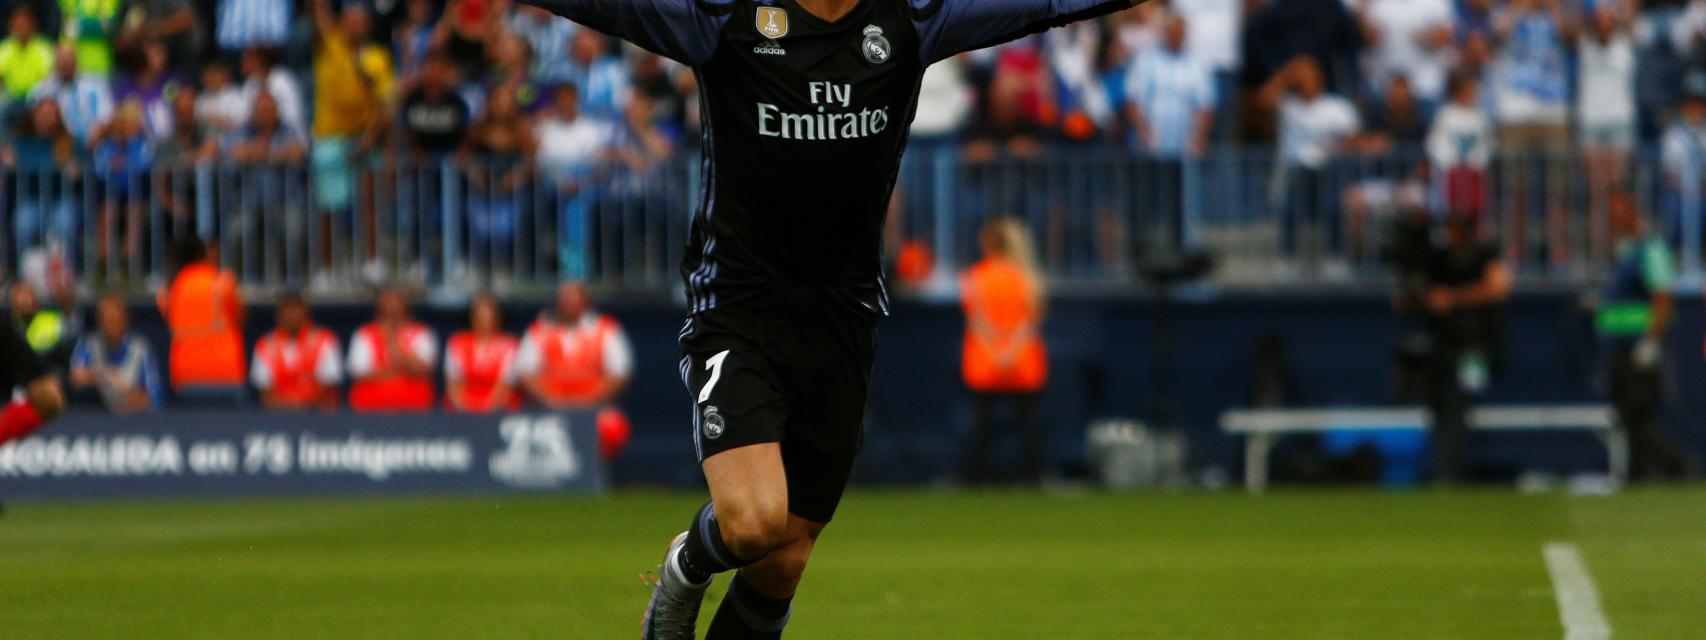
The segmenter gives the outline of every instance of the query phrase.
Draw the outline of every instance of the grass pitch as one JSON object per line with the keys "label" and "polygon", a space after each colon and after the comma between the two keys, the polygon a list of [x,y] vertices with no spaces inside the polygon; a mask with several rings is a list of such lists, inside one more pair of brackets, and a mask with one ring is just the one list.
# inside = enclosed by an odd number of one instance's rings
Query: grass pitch
{"label": "grass pitch", "polygon": [[[1580,546],[1618,639],[1706,638],[1706,489],[1638,491],[1611,498],[1520,496],[1498,491],[1453,493],[1285,492],[1258,498],[1228,494],[1051,497],[1027,493],[956,494],[863,492],[851,495],[821,542],[796,605],[788,637],[815,640],[893,638],[912,640],[1021,638],[1360,639],[1559,638],[1564,635],[1540,547],[1553,539]],[[108,638],[614,638],[635,638],[646,594],[637,576],[657,562],[669,537],[684,527],[702,497],[625,493],[601,499],[475,499],[14,505],[0,521],[0,636],[11,640]],[[720,579],[707,604],[707,620],[722,592]]]}

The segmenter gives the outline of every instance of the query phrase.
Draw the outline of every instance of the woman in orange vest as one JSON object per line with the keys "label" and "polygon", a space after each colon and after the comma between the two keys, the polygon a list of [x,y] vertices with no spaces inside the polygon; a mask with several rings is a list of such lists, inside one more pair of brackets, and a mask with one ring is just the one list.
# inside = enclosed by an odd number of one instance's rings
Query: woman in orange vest
{"label": "woman in orange vest", "polygon": [[993,430],[995,404],[1003,402],[1012,405],[1016,426],[1023,439],[1022,479],[1033,482],[1040,480],[1043,460],[1043,443],[1035,418],[1036,405],[1047,376],[1047,358],[1040,330],[1045,310],[1046,291],[1043,279],[1036,269],[1027,231],[1017,220],[999,219],[987,223],[979,234],[983,259],[963,274],[961,284],[967,327],[964,339],[962,365],[963,379],[974,396],[974,416],[965,469],[967,482],[980,483],[992,480],[987,461],[988,441]]}
{"label": "woman in orange vest", "polygon": [[307,303],[299,294],[289,293],[279,299],[276,311],[278,327],[256,343],[250,379],[260,394],[263,406],[270,409],[284,410],[333,409],[338,405],[338,386],[342,381],[343,371],[338,338],[331,332],[312,324]]}
{"label": "woman in orange vest", "polygon": [[376,320],[358,329],[352,337],[348,358],[348,368],[352,383],[350,394],[350,408],[360,412],[429,412],[434,406],[435,390],[432,378],[437,356],[436,337],[429,328],[411,320],[404,292],[393,288],[381,292],[376,301]]}
{"label": "woman in orange vest", "polygon": [[244,302],[239,292],[235,275],[219,267],[216,250],[198,239],[192,238],[179,247],[179,270],[169,287],[157,293],[157,302],[172,335],[169,357],[170,380],[173,388],[180,391],[187,387],[241,387],[245,380],[245,352],[243,341]]}
{"label": "woman in orange vest", "polygon": [[488,294],[481,294],[472,301],[469,311],[470,329],[453,335],[448,342],[445,361],[446,403],[451,410],[473,413],[487,413],[503,410],[515,410],[520,408],[519,396],[514,392],[517,339],[501,331],[501,317],[497,301]]}

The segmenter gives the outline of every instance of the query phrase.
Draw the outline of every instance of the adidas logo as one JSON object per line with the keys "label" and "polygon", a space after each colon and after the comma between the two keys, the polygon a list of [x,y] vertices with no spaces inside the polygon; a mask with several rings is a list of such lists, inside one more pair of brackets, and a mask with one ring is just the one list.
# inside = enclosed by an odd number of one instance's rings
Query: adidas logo
{"label": "adidas logo", "polygon": [[786,52],[777,42],[768,40],[754,47],[752,52],[762,55],[785,56]]}

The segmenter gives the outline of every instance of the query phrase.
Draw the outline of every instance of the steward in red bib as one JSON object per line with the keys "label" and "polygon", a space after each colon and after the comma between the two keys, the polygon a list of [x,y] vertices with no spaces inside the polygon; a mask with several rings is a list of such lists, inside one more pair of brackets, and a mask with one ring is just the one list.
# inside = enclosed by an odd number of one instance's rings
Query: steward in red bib
{"label": "steward in red bib", "polygon": [[470,330],[454,334],[448,342],[445,361],[446,405],[451,410],[475,413],[484,413],[520,409],[520,397],[515,391],[515,362],[518,345],[516,338],[501,331],[501,316],[496,300],[489,295],[482,294],[474,299],[469,310]]}
{"label": "steward in red bib", "polygon": [[435,402],[435,390],[432,377],[437,355],[436,337],[429,328],[411,320],[404,294],[399,289],[386,289],[376,300],[376,320],[363,326],[352,336],[348,359],[348,367],[351,379],[350,406],[358,412],[422,412],[431,410]]}
{"label": "steward in red bib", "polygon": [[517,373],[527,391],[535,400],[548,407],[560,409],[601,407],[611,403],[627,385],[632,371],[631,347],[620,326],[614,319],[589,311],[585,288],[578,283],[567,283],[558,289],[554,311],[541,316],[527,331],[521,342],[517,359]]}
{"label": "steward in red bib", "polygon": [[259,392],[263,406],[272,409],[297,410],[318,409],[331,410],[338,405],[338,386],[342,383],[343,370],[339,340],[333,333],[312,324],[308,306],[300,294],[287,294],[278,301],[276,312],[278,327],[263,337],[255,346],[251,368],[251,381]]}

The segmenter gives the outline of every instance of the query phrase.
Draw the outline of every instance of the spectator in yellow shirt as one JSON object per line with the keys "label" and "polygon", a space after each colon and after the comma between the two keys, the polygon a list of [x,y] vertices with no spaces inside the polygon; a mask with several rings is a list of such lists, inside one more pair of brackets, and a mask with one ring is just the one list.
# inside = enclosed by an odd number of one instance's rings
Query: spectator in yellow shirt
{"label": "spectator in yellow shirt", "polygon": [[[341,14],[334,14],[329,0],[312,0],[317,40],[313,61],[314,100],[312,160],[316,209],[329,218],[335,215],[348,216],[355,200],[356,169],[372,145],[395,88],[392,60],[387,49],[370,41],[371,18],[359,3],[347,3]],[[321,227],[325,236],[321,240],[323,268],[315,276],[315,287],[331,281],[332,235],[352,236],[347,219],[336,226],[328,219]],[[371,230],[364,237],[373,238]]]}
{"label": "spectator in yellow shirt", "polygon": [[111,40],[115,30],[121,0],[58,0],[62,18],[62,44],[69,44],[75,54],[77,67],[83,73],[91,76],[106,77],[112,70],[112,49]]}
{"label": "spectator in yellow shirt", "polygon": [[37,17],[29,5],[19,5],[9,14],[7,38],[0,40],[0,80],[8,97],[16,101],[24,101],[32,88],[52,73],[55,53],[49,41],[40,35]]}

